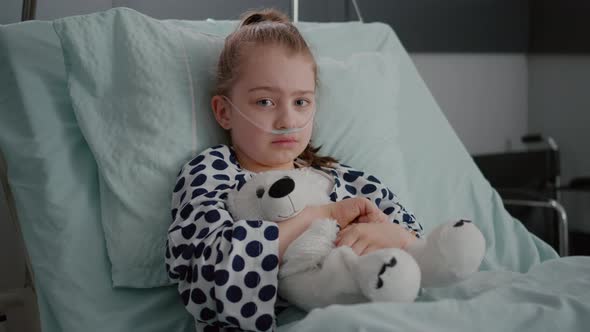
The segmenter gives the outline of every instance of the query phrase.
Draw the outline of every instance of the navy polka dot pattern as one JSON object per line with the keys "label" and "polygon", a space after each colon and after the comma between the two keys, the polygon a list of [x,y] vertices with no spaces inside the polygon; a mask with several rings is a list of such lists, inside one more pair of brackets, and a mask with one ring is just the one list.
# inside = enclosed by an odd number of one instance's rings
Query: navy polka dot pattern
{"label": "navy polka dot pattern", "polygon": [[238,272],[242,271],[243,270],[245,265],[245,261],[241,256],[237,255],[235,255],[232,263],[232,267],[233,271]]}
{"label": "navy polka dot pattern", "polygon": [[228,181],[230,180],[230,177],[228,175],[222,174],[217,174],[212,177],[217,180]]}
{"label": "navy polka dot pattern", "polygon": [[183,292],[182,291],[181,296],[182,300],[185,306],[188,305],[189,301],[190,294],[190,290],[187,290]]}
{"label": "navy polka dot pattern", "polygon": [[240,301],[242,297],[242,291],[240,287],[233,285],[232,285],[227,288],[226,296],[229,301],[235,303]]}
{"label": "navy polka dot pattern", "polygon": [[202,309],[200,313],[200,318],[205,321],[210,320],[216,316],[216,312],[206,307]]}
{"label": "navy polka dot pattern", "polygon": [[346,184],[348,185],[345,185],[346,190],[350,193],[350,194],[355,195],[357,194],[357,190],[354,186],[350,185]]}
{"label": "navy polka dot pattern", "polygon": [[192,170],[188,173],[191,175],[193,175],[205,169],[206,167],[207,166],[200,164],[202,165],[198,165],[191,169]]}
{"label": "navy polka dot pattern", "polygon": [[190,240],[195,233],[196,229],[196,227],[194,224],[190,224],[183,228],[182,229],[182,234],[185,239]]}
{"label": "navy polka dot pattern", "polygon": [[226,162],[220,159],[216,159],[212,164],[212,167],[217,170],[221,170],[219,171],[226,169],[228,166]]}
{"label": "navy polka dot pattern", "polygon": [[220,214],[219,211],[215,210],[211,210],[206,213],[205,214],[205,220],[209,223],[213,223],[217,222],[220,218]]}
{"label": "navy polka dot pattern", "polygon": [[203,227],[205,228],[202,228],[197,236],[197,239],[201,239],[206,237],[209,233],[209,228],[207,227]]}
{"label": "navy polka dot pattern", "polygon": [[194,198],[200,195],[202,195],[208,192],[206,189],[200,188],[196,188],[192,193],[191,198]]}
{"label": "navy polka dot pattern", "polygon": [[252,317],[257,311],[257,305],[253,302],[246,302],[242,307],[240,312],[243,317],[246,318]]}
{"label": "navy polka dot pattern", "polygon": [[194,253],[194,257],[198,259],[202,254],[203,251],[205,247],[205,244],[202,242],[200,242],[196,247]]}
{"label": "navy polka dot pattern", "polygon": [[266,286],[265,286],[260,289],[259,296],[260,299],[265,302],[270,300],[273,299],[276,293],[276,287],[272,285],[268,285]]}
{"label": "navy polka dot pattern", "polygon": [[273,322],[273,317],[268,314],[264,314],[257,318],[256,323],[256,328],[261,331],[264,331],[269,329]]}
{"label": "navy polka dot pattern", "polygon": [[253,271],[249,272],[245,275],[244,283],[247,287],[252,288],[256,288],[258,285],[260,281],[260,276],[257,272]]}
{"label": "navy polka dot pattern", "polygon": [[225,270],[222,269],[220,270],[215,271],[215,282],[217,286],[222,286],[226,284],[229,278],[229,272]]}
{"label": "navy polka dot pattern", "polygon": [[190,166],[195,166],[197,165],[205,159],[205,156],[202,154],[196,157],[187,164]]}
{"label": "navy polka dot pattern", "polygon": [[206,296],[202,290],[197,288],[195,290],[194,288],[191,294],[191,300],[196,304],[202,304],[206,302]]}
{"label": "navy polka dot pattern", "polygon": [[271,225],[267,227],[264,232],[264,236],[266,240],[271,241],[276,240],[278,237],[278,226],[274,225]]}
{"label": "navy polka dot pattern", "polygon": [[247,220],[247,224],[251,227],[253,228],[257,228],[261,226],[261,222],[258,220]]}
{"label": "navy polka dot pattern", "polygon": [[224,306],[222,301],[217,299],[216,301],[215,299],[216,304],[216,308],[218,313],[222,313],[224,309]]}
{"label": "navy polka dot pattern", "polygon": [[238,240],[240,240],[240,241],[245,239],[247,235],[247,232],[245,228],[241,226],[238,226],[234,228],[233,233],[233,237]]}
{"label": "navy polka dot pattern", "polygon": [[[231,190],[238,190],[253,176],[240,167],[233,149],[225,145],[218,145],[204,151],[184,165],[173,184],[171,215],[173,221],[169,228],[165,256],[166,268],[170,279],[178,284],[178,292],[186,308],[195,320],[198,330],[215,330],[219,327],[237,328],[247,330],[270,331],[275,329],[275,306],[277,299],[279,261],[278,256],[278,241],[279,231],[276,223],[260,220],[234,220],[226,209],[226,200]],[[394,222],[399,223],[421,236],[422,228],[413,215],[405,210],[399,203],[397,197],[375,177],[342,164],[336,164],[333,168],[315,167],[334,177],[334,186],[329,198],[334,202],[360,195],[371,200]]]}
{"label": "navy polka dot pattern", "polygon": [[177,183],[174,189],[174,192],[178,192],[180,190],[184,187],[185,180],[184,177],[181,177],[177,182]]}
{"label": "navy polka dot pattern", "polygon": [[262,262],[262,266],[263,270],[267,271],[271,271],[275,269],[277,267],[278,263],[278,257],[272,253],[264,258]]}
{"label": "navy polka dot pattern", "polygon": [[191,186],[196,187],[203,185],[207,179],[207,176],[203,174],[198,174],[191,182]]}
{"label": "navy polka dot pattern", "polygon": [[181,210],[180,215],[183,220],[186,220],[190,215],[193,211],[194,209],[193,205],[189,203],[190,204],[185,205]]}
{"label": "navy polka dot pattern", "polygon": [[233,324],[239,328],[239,322],[235,317],[231,316],[227,316],[226,319],[230,324]]}
{"label": "navy polka dot pattern", "polygon": [[246,252],[248,255],[249,256],[253,257],[257,257],[262,253],[263,249],[262,244],[258,241],[250,241],[246,246]]}
{"label": "navy polka dot pattern", "polygon": [[209,259],[211,255],[212,251],[211,247],[207,246],[207,248],[206,246],[203,253],[203,257],[205,260],[209,260]]}
{"label": "navy polka dot pattern", "polygon": [[214,279],[214,266],[212,265],[203,265],[201,269],[201,274],[204,280],[205,279],[207,281],[213,281]]}

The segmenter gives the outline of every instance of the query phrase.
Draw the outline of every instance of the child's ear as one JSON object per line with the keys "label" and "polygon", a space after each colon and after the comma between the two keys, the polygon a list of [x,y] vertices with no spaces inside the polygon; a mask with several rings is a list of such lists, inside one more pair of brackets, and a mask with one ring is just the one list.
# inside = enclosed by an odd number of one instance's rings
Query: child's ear
{"label": "child's ear", "polygon": [[230,113],[229,110],[228,105],[222,96],[218,95],[214,95],[211,100],[211,106],[216,120],[223,129],[227,130],[231,129]]}

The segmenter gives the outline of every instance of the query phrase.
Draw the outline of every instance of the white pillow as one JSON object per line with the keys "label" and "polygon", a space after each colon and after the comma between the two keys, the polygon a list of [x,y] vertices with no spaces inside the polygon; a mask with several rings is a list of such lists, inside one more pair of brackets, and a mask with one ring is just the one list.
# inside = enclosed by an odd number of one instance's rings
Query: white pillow
{"label": "white pillow", "polygon": [[352,55],[343,61],[322,57],[317,59],[319,82],[317,100],[318,104],[312,140],[313,144],[323,146],[319,152],[335,157],[342,163],[375,176],[400,197],[402,204],[407,188],[404,178],[403,157],[398,142],[398,95],[399,87],[398,60],[394,55],[382,52],[367,52]]}

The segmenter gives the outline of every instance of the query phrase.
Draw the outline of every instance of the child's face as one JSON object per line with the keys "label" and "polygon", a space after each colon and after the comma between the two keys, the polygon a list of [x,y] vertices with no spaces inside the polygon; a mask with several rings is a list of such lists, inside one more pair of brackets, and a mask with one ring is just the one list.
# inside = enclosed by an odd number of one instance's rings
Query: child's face
{"label": "child's face", "polygon": [[[315,79],[312,60],[301,54],[290,54],[281,46],[255,46],[244,49],[240,65],[239,75],[228,96],[236,107],[260,125],[268,129],[284,129],[302,127],[313,114],[315,107]],[[311,123],[302,130],[294,133],[278,135],[266,132],[254,125],[237,112],[227,101],[213,101],[213,109],[217,108],[214,104],[223,105],[225,120],[221,122],[216,110],[217,119],[225,129],[231,129],[232,142],[241,166],[252,171],[262,171],[270,169],[293,169],[293,160],[303,152],[310,140],[313,126]]]}

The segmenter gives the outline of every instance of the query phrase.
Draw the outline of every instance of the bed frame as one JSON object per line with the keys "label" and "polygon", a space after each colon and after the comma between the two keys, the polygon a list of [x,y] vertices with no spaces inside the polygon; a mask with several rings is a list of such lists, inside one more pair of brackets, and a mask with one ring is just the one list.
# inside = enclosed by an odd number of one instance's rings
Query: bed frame
{"label": "bed frame", "polygon": [[36,292],[33,279],[31,263],[23,238],[18,220],[13,197],[8,183],[6,163],[1,150],[0,152],[0,183],[6,203],[8,215],[8,223],[15,235],[17,245],[25,258],[25,275],[22,287],[0,291],[0,313],[6,313],[10,308],[27,306],[30,302],[31,296],[35,301],[35,310],[37,310],[36,297]]}

